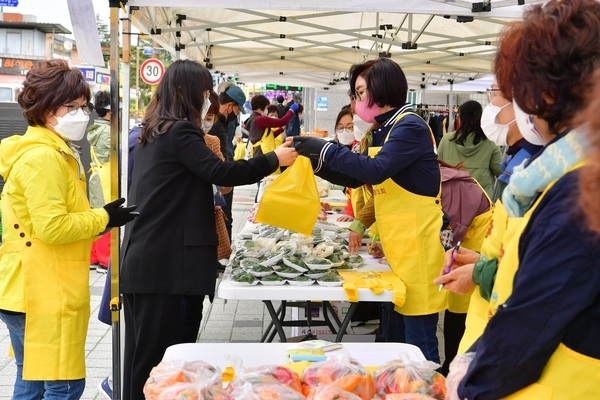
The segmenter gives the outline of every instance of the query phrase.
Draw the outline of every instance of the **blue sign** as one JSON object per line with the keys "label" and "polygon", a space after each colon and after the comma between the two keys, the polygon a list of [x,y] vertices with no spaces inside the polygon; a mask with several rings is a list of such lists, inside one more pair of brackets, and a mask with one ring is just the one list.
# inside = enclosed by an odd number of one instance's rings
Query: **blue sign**
{"label": "blue sign", "polygon": [[17,5],[19,4],[18,0],[0,0],[0,6],[13,7],[19,6]]}
{"label": "blue sign", "polygon": [[328,100],[327,96],[318,96],[317,99],[317,111],[327,111],[328,107]]}
{"label": "blue sign", "polygon": [[144,48],[143,50],[143,54],[146,55],[153,55],[154,53],[154,49],[152,48]]}
{"label": "blue sign", "polygon": [[87,82],[95,82],[96,80],[96,73],[95,68],[91,67],[91,68],[82,67],[78,67],[82,73],[84,77]]}

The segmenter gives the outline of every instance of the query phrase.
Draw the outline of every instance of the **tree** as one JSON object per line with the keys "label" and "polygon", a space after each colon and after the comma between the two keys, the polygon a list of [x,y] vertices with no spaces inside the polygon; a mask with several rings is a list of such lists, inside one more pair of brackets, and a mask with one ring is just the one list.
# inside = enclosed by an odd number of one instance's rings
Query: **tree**
{"label": "tree", "polygon": [[108,65],[110,58],[110,31],[108,25],[102,21],[99,14],[96,15],[98,33],[100,40],[101,47],[104,60],[106,65]]}

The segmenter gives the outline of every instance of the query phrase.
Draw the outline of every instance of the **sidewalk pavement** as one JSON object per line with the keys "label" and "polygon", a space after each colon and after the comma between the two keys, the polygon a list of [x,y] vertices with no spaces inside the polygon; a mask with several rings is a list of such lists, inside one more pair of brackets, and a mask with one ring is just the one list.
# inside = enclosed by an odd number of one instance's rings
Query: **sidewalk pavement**
{"label": "sidewalk pavement", "polygon": [[[211,306],[207,299],[204,303],[203,320],[201,326],[198,342],[259,342],[271,319],[262,301],[227,301],[216,298]],[[89,278],[91,297],[91,313],[86,345],[86,388],[81,399],[86,400],[106,399],[97,390],[98,385],[112,370],[112,340],[111,327],[99,321],[97,315],[106,276],[91,269]],[[14,359],[7,356],[10,342],[6,326],[0,322],[0,400],[11,399],[16,370]],[[233,210],[233,223],[232,232],[237,233],[243,228],[248,214],[254,202],[257,186],[255,184],[236,187],[234,191]],[[291,327],[283,327],[287,337],[291,337]],[[272,302],[276,309],[279,305],[278,302]],[[124,328],[121,324],[122,334]]]}

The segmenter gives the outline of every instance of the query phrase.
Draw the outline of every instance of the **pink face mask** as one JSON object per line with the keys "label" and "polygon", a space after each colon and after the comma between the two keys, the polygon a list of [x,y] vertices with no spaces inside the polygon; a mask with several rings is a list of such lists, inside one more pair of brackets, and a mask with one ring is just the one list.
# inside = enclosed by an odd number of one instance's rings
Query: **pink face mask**
{"label": "pink face mask", "polygon": [[362,120],[368,123],[375,123],[375,117],[381,114],[381,108],[375,104],[369,108],[368,101],[357,101],[355,104],[355,111]]}

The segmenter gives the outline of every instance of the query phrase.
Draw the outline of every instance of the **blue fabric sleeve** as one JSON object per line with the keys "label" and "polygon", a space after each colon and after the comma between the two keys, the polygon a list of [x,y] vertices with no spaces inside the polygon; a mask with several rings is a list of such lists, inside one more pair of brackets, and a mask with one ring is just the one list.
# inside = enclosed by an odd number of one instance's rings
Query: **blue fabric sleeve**
{"label": "blue fabric sleeve", "polygon": [[[596,238],[586,229],[576,206],[578,183],[575,173],[571,173],[561,179],[547,194],[534,213],[520,239],[519,250],[520,266],[515,277],[513,293],[490,321],[482,336],[473,348],[476,352],[476,356],[459,387],[458,395],[462,399],[499,399],[536,382],[548,360],[561,342],[574,350],[598,358],[597,336],[600,329],[598,314],[600,307],[600,247]],[[572,329],[585,315],[596,315],[592,324],[588,317],[586,329]]]}

